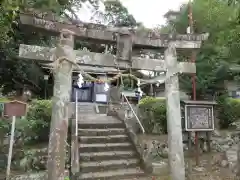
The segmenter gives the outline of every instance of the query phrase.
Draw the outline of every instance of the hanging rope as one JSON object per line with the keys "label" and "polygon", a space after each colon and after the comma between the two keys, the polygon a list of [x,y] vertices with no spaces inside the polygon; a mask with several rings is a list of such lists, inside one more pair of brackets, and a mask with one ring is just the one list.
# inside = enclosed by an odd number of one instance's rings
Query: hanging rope
{"label": "hanging rope", "polygon": [[[67,58],[68,57],[62,56],[63,57],[58,57],[58,58],[54,60],[53,65],[53,70],[52,72],[58,68],[60,68],[63,60],[64,62],[65,60],[71,63],[79,70],[81,75],[86,79],[84,80],[95,81],[99,81],[99,79],[94,77],[91,75],[83,71],[80,65],[75,62],[72,61]],[[115,57],[114,62],[115,66],[117,67],[118,73],[118,74],[113,77],[106,80],[101,80],[101,82],[106,83],[110,83],[114,81],[115,81],[120,78],[121,82],[121,86],[123,86],[124,85],[123,80],[124,77],[134,79],[132,80],[138,81],[138,79],[142,82],[148,83],[149,80],[147,79],[141,79],[130,73],[128,73],[124,74],[120,72],[120,69],[118,64],[116,60],[117,60]],[[131,69],[130,70],[131,72]]]}

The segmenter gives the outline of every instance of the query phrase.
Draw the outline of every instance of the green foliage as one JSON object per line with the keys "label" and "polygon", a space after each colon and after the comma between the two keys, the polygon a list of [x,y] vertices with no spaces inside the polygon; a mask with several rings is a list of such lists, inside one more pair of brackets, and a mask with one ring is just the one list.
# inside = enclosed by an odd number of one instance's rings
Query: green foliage
{"label": "green foliage", "polygon": [[139,25],[136,21],[134,17],[130,14],[129,13],[126,7],[125,8],[119,0],[108,0],[104,2],[105,8],[105,12],[106,10],[105,16],[109,24],[116,26],[134,27],[138,25]]}
{"label": "green foliage", "polygon": [[10,130],[10,125],[8,121],[9,120],[4,119],[0,119],[0,148],[1,146],[1,141],[3,141],[4,137]]}
{"label": "green foliage", "polygon": [[[36,100],[32,102],[28,110],[28,113],[26,117],[22,122],[22,126],[18,126],[24,128],[25,136],[26,139],[30,141],[32,140],[36,140],[38,142],[44,141],[48,141],[48,135],[50,131],[51,114],[52,110],[51,105],[51,101],[49,100]],[[24,125],[25,123],[26,127]]]}
{"label": "green foliage", "polygon": [[65,180],[70,180],[70,178],[68,176],[63,179]]}
{"label": "green foliage", "polygon": [[239,112],[240,106],[240,99],[236,99],[230,98],[220,97],[218,101],[218,102],[220,106],[219,117],[220,121],[219,124],[222,129],[224,129],[228,128],[235,122],[240,120],[240,110]]}
{"label": "green foliage", "polygon": [[141,98],[140,104],[139,106],[142,118],[143,125],[147,133],[159,133],[159,131],[162,131],[163,133],[167,133],[167,126],[166,109],[165,100],[163,99],[158,99],[151,97],[146,97],[142,99]]}
{"label": "green foliage", "polygon": [[[43,75],[47,73],[46,70],[42,70],[36,62],[28,63],[30,62],[16,60],[18,53],[19,44],[33,44],[43,46],[55,46],[55,42],[52,37],[43,34],[34,30],[27,31],[23,28],[19,28],[19,11],[23,12],[30,9],[34,9],[37,12],[46,12],[55,14],[66,18],[71,22],[75,24],[81,22],[77,15],[77,11],[81,9],[82,5],[86,0],[73,1],[67,0],[1,0],[0,7],[0,82],[3,87],[3,93],[6,94],[13,91],[22,89],[24,84],[30,85],[30,86],[40,97],[44,97],[44,86]],[[136,26],[137,24],[134,18],[121,3],[120,1],[114,1],[110,0],[108,1],[104,1],[106,11],[103,14],[106,18],[109,24],[116,26]],[[96,43],[88,44],[81,42],[81,46],[87,46],[91,51],[104,52],[104,46],[100,46]],[[101,1],[99,0],[90,0],[88,1],[96,11],[95,15],[98,14]],[[50,82],[49,84],[54,84]]]}
{"label": "green foliage", "polygon": [[[239,10],[239,6],[229,6],[227,1],[211,0],[195,0],[192,2],[192,6],[194,25],[194,33],[203,33],[208,32],[210,35],[208,40],[204,42],[202,47],[198,53],[196,59],[197,72],[196,75],[197,89],[197,93],[198,99],[202,98],[204,95],[208,94],[215,95],[224,90],[224,80],[228,80],[232,76],[229,72],[229,66],[234,63],[240,63],[239,60],[240,53],[239,49],[239,45],[240,39],[239,34],[240,28],[237,16],[239,15],[235,12]],[[184,4],[176,21],[171,24],[170,21],[167,26],[163,27],[164,30],[169,29],[170,31],[172,26],[177,33],[186,33],[186,30],[189,25],[188,14],[188,6]],[[191,93],[192,91],[192,84],[190,79],[191,77],[187,75],[183,75],[180,79],[180,86],[188,92]],[[188,60],[189,62],[189,57],[181,56],[177,59],[184,61]]]}
{"label": "green foliage", "polygon": [[[165,100],[163,99],[159,99],[151,97],[146,97],[141,100],[139,106],[142,119],[143,125],[146,131],[146,133],[152,134],[153,133],[159,133],[159,131],[166,133],[167,133],[167,120],[166,113],[167,113],[166,109]],[[240,99],[238,99],[228,98],[226,94],[219,96],[217,100],[218,106],[217,112],[219,121],[219,125],[221,129],[226,129],[232,126],[235,122],[240,120]]]}

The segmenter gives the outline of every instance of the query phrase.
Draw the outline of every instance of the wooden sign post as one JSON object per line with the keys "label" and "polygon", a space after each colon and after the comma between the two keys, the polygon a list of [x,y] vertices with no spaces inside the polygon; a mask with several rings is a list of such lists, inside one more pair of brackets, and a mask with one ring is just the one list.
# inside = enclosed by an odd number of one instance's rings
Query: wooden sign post
{"label": "wooden sign post", "polygon": [[[206,132],[208,150],[209,152],[211,148],[210,145],[210,137],[209,133],[214,130],[214,105],[216,105],[216,102],[208,101],[183,101],[184,107],[184,115],[185,113],[184,120],[184,127],[185,131],[190,132]],[[189,151],[191,151],[191,137],[189,137]],[[196,159],[199,159],[199,153],[194,153],[196,154]],[[197,143],[197,151],[198,152],[199,146]]]}
{"label": "wooden sign post", "polygon": [[10,117],[12,117],[11,133],[9,149],[8,158],[7,168],[6,175],[6,180],[9,180],[10,178],[10,170],[11,166],[12,152],[14,140],[15,126],[16,121],[16,117],[18,117],[25,116],[27,109],[27,104],[23,102],[15,100],[13,101],[11,101],[5,104],[4,105],[4,115]]}

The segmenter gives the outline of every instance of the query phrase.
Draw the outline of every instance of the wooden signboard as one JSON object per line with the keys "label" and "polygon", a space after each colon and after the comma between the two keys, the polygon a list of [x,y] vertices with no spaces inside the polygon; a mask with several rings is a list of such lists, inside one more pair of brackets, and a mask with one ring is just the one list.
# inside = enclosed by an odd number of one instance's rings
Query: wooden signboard
{"label": "wooden signboard", "polygon": [[185,109],[184,107],[185,113],[184,111],[185,117],[185,130],[188,131],[213,131],[214,129],[214,102],[196,101],[189,101],[184,105]]}
{"label": "wooden signboard", "polygon": [[27,104],[24,102],[19,101],[15,100],[13,101],[11,101],[4,104],[4,116],[6,116],[10,117],[14,116],[18,117],[25,116],[27,111]]}

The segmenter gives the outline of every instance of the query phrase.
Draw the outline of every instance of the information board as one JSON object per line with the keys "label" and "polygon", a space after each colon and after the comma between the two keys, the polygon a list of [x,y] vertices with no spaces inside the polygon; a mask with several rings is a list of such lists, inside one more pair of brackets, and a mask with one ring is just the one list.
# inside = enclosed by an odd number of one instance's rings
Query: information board
{"label": "information board", "polygon": [[14,116],[18,117],[25,116],[27,111],[27,104],[23,102],[15,100],[4,104],[4,115],[10,117]]}
{"label": "information board", "polygon": [[214,130],[214,119],[213,106],[203,105],[185,105],[185,127],[186,131],[210,131]]}

